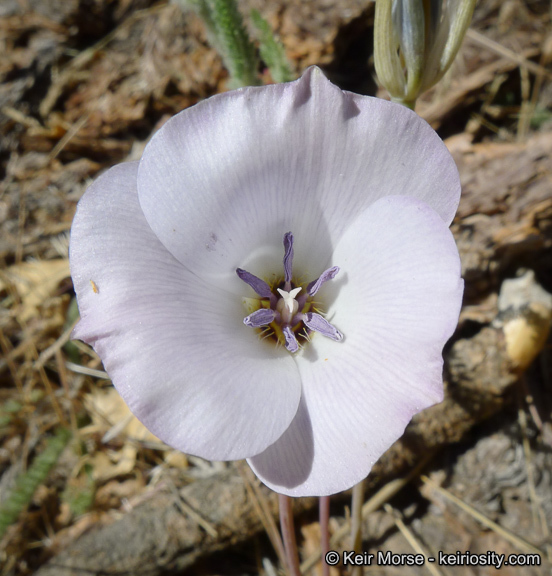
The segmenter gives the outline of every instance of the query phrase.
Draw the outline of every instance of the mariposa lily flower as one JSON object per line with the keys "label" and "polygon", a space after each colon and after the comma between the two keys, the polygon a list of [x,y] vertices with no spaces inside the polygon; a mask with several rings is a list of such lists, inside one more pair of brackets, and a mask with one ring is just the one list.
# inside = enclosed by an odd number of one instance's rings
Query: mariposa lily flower
{"label": "mariposa lily flower", "polygon": [[242,89],[212,97],[174,116],[153,136],[140,161],[117,165],[95,181],[80,201],[72,228],[70,261],[81,317],[73,335],[94,346],[115,386],[136,416],[157,436],[178,450],[214,460],[247,459],[255,472],[267,486],[287,495],[326,495],[349,488],[367,475],[374,462],[400,437],[413,414],[443,399],[442,348],[456,327],[463,289],[458,252],[448,227],[457,209],[460,190],[458,173],[449,152],[433,130],[413,112],[399,105],[342,91],[328,81],[319,69],[311,68],[293,83]]}

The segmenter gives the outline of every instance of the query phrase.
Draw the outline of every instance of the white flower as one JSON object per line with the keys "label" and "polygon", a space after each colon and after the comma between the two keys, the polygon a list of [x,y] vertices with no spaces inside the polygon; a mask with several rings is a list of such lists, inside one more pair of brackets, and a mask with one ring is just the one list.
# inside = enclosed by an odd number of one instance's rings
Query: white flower
{"label": "white flower", "polygon": [[[81,199],[72,229],[71,268],[82,318],[74,335],[93,345],[128,406],[153,433],[177,449],[214,460],[247,458],[257,475],[274,490],[291,495],[324,495],[347,489],[365,477],[376,460],[400,436],[413,414],[442,399],[442,347],[456,327],[462,293],[459,258],[449,226],[458,205],[460,186],[455,164],[440,139],[422,119],[400,105],[343,92],[331,84],[317,68],[311,68],[296,82],[234,91],[213,97],[175,116],[152,138],[139,162],[118,165],[99,178]],[[269,338],[261,339],[259,322],[272,316]],[[253,276],[269,286],[265,296],[252,289]],[[290,330],[299,347],[294,354],[287,347]],[[316,319],[315,308],[326,314]]]}

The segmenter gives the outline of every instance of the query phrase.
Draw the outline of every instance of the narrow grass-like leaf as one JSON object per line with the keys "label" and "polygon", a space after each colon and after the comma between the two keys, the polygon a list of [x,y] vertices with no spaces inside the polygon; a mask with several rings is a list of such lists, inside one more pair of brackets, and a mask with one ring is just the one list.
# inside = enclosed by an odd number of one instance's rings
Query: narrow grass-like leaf
{"label": "narrow grass-like leaf", "polygon": [[211,8],[210,15],[215,28],[221,54],[233,80],[235,86],[259,85],[257,70],[257,59],[255,47],[251,42],[235,0],[206,0]]}
{"label": "narrow grass-like leaf", "polygon": [[256,50],[250,39],[237,6],[236,0],[173,0],[184,9],[189,6],[198,14],[205,24],[209,42],[221,56],[224,64],[230,74],[231,80],[230,88],[260,84],[257,68],[258,62]]}
{"label": "narrow grass-like leaf", "polygon": [[16,481],[16,485],[8,497],[0,506],[0,538],[4,535],[9,526],[15,522],[20,514],[30,503],[34,493],[40,484],[45,481],[50,471],[57,461],[63,450],[71,438],[71,432],[64,428],[59,428],[56,432],[54,436],[48,439],[46,447],[41,454],[36,457],[27,471],[19,476]]}
{"label": "narrow grass-like leaf", "polygon": [[212,9],[208,1],[209,0],[174,0],[176,4],[180,6],[183,11],[187,8],[192,8],[203,21],[206,28],[207,36],[209,42],[214,49],[220,54],[222,54],[221,47],[217,35],[217,30],[212,15]]}
{"label": "narrow grass-like leaf", "polygon": [[277,83],[292,81],[294,77],[285,53],[284,46],[276,39],[270,26],[257,10],[252,10],[250,14],[252,21],[258,32],[259,47],[260,53],[262,59],[269,69],[273,80]]}

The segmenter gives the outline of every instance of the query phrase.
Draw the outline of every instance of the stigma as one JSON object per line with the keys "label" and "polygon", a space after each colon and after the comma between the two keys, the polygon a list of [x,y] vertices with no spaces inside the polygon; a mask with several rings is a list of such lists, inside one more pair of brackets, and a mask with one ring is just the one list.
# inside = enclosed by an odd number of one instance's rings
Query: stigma
{"label": "stigma", "polygon": [[284,235],[284,256],[283,260],[284,276],[283,281],[272,287],[263,280],[240,268],[236,270],[238,277],[246,283],[260,296],[259,303],[259,309],[244,318],[244,324],[253,328],[268,329],[269,334],[274,335],[285,347],[289,352],[294,353],[301,349],[296,336],[302,336],[309,341],[311,332],[317,332],[335,341],[342,341],[343,334],[320,314],[314,311],[314,303],[312,298],[326,281],[333,279],[340,270],[337,266],[325,270],[318,278],[304,286],[296,286],[293,281],[292,267],[293,259],[293,234],[289,232]]}
{"label": "stigma", "polygon": [[293,317],[298,312],[299,304],[295,298],[301,290],[301,287],[297,287],[288,292],[277,287],[277,292],[281,295],[281,299],[277,303],[276,309],[280,313],[281,317],[284,322],[290,323]]}

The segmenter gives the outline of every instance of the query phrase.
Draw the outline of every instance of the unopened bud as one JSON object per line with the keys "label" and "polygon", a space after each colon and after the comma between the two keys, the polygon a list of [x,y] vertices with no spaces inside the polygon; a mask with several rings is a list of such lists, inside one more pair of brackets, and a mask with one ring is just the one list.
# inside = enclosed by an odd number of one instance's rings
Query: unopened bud
{"label": "unopened bud", "polygon": [[375,18],[375,37],[374,50],[376,71],[380,81],[389,92],[393,100],[400,102],[412,108],[420,94],[437,83],[447,71],[455,58],[472,17],[476,0],[377,0]]}

